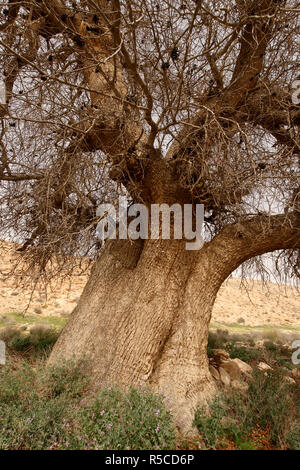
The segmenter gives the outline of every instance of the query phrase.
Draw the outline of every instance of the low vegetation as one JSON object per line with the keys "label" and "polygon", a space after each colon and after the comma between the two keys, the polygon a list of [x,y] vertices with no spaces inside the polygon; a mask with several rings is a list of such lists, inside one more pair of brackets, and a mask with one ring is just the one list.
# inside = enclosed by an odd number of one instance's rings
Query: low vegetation
{"label": "low vegetation", "polygon": [[209,356],[211,356],[214,349],[223,349],[227,351],[232,359],[237,358],[245,362],[255,365],[261,361],[266,362],[272,366],[276,367],[283,367],[287,369],[290,369],[294,367],[291,361],[291,350],[277,337],[269,340],[270,335],[269,333],[266,340],[260,339],[260,346],[250,337],[236,334],[234,335],[229,335],[228,330],[219,329],[209,333],[207,351]]}
{"label": "low vegetation", "polygon": [[300,411],[299,396],[296,387],[290,385],[284,380],[282,372],[278,370],[265,372],[255,370],[249,384],[247,392],[232,389],[230,393],[223,393],[212,402],[210,415],[203,409],[197,409],[194,423],[197,427],[207,448],[221,448],[230,445],[242,450],[283,448],[284,449],[300,449]]}
{"label": "low vegetation", "polygon": [[103,387],[100,383],[98,390],[91,392],[83,364],[66,363],[52,368],[45,368],[43,362],[33,367],[26,361],[11,361],[0,376],[0,450],[65,449],[156,449],[175,448],[175,434],[170,412],[162,397],[155,395],[145,388],[131,389],[127,392],[123,392],[117,388]]}
{"label": "low vegetation", "polygon": [[273,365],[273,369],[266,372],[255,369],[248,381],[248,390],[223,389],[211,404],[209,413],[203,409],[197,409],[194,424],[197,434],[191,438],[176,434],[169,405],[165,399],[142,386],[123,391],[116,387],[107,387],[100,383],[92,390],[86,371],[86,364],[69,362],[58,364],[54,367],[45,367],[45,361],[58,335],[58,329],[39,325],[25,332],[15,327],[5,327],[0,332],[0,339],[4,339],[7,345],[8,357],[6,366],[0,369],[0,450],[15,449],[120,449],[239,449],[244,450],[267,449],[300,449],[300,398],[299,387],[288,383],[284,378],[287,370],[291,367],[290,352],[281,343],[268,340],[259,348],[251,339],[242,344],[239,337],[233,338],[223,331],[210,334],[208,348],[209,356],[213,349],[224,348],[232,358],[238,358],[253,365],[262,359]]}
{"label": "low vegetation", "polygon": [[50,327],[46,325],[37,325],[31,326],[30,330],[21,330],[14,326],[7,326],[0,331],[0,339],[5,341],[8,350],[11,354],[22,353],[27,356],[40,357],[50,352],[59,335],[59,330],[53,327]]}

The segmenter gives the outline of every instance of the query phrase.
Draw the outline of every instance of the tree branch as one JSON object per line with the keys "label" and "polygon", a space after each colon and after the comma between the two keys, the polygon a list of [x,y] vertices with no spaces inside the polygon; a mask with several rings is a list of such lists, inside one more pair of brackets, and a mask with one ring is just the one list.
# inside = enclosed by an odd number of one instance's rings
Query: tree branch
{"label": "tree branch", "polygon": [[226,270],[225,277],[229,275],[244,262],[249,259],[266,253],[278,250],[295,249],[300,249],[300,211],[290,213],[268,216],[267,215],[257,216],[250,219],[246,219],[234,224],[227,225],[221,231],[208,245],[208,249],[212,251],[215,256],[222,259],[222,264]]}

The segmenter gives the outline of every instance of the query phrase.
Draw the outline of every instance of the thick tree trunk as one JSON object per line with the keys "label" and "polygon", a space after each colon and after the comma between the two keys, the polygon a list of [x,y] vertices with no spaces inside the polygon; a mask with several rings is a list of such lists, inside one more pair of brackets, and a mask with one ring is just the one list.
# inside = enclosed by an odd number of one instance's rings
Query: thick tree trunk
{"label": "thick tree trunk", "polygon": [[93,380],[107,383],[124,385],[146,383],[169,398],[177,424],[185,429],[191,426],[194,410],[198,401],[202,402],[212,394],[214,387],[209,371],[206,351],[209,321],[215,297],[222,281],[222,276],[216,276],[210,268],[214,261],[204,249],[199,252],[186,251],[184,240],[147,240],[143,246],[126,241],[110,241],[96,264],[79,302],[55,346],[50,358],[52,363],[60,357],[65,358],[86,356],[91,366]]}
{"label": "thick tree trunk", "polygon": [[172,405],[175,421],[180,428],[185,431],[191,427],[195,409],[198,403],[204,403],[214,394],[214,384],[209,372],[206,350],[209,324],[213,305],[218,291],[224,280],[246,259],[269,251],[299,247],[298,216],[291,216],[288,224],[285,214],[271,217],[261,216],[243,223],[228,225],[211,242],[206,243],[200,251],[186,251],[184,240],[151,240],[132,242],[127,240],[109,241],[96,263],[78,304],[52,351],[49,362],[53,363],[60,358],[66,359],[86,356],[90,364],[93,380],[109,384],[136,385],[142,382],[168,397]]}

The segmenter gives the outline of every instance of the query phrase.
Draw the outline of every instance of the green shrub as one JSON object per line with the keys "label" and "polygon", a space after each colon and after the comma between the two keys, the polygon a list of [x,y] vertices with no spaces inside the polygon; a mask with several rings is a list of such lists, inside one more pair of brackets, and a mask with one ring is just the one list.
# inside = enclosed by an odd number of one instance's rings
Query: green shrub
{"label": "green shrub", "polygon": [[67,449],[159,449],[175,448],[175,434],[170,412],[161,396],[154,394],[145,388],[132,388],[127,392],[120,391],[118,388],[100,387],[97,393],[91,393],[89,382],[84,372],[85,363],[77,364],[70,362],[47,368],[42,364],[37,364],[34,368],[22,360],[17,367],[15,362],[8,363],[0,373],[0,450]]}
{"label": "green shrub", "polygon": [[90,449],[112,449],[116,450],[125,449],[135,450],[140,449],[170,449],[175,447],[175,433],[170,412],[167,408],[163,397],[154,394],[146,388],[130,388],[127,393],[118,388],[102,387],[93,401],[81,409],[79,425],[82,430],[81,438],[76,447]]}
{"label": "green shrub", "polygon": [[[250,406],[246,410],[246,421],[249,427],[253,427],[258,426],[263,429],[269,427],[273,441],[278,446],[282,445],[292,448],[299,448],[300,430],[300,410],[296,404],[291,391],[291,387],[286,383],[280,370],[269,371],[267,375],[257,370],[254,373],[253,379],[250,383],[247,395]],[[295,424],[298,429],[298,442],[292,441],[289,436]]]}
{"label": "green shrub", "polygon": [[[79,403],[74,398],[73,387],[83,393],[87,384],[87,380],[82,371],[82,366],[70,363],[47,370],[42,366],[33,368],[23,360],[16,369],[14,362],[11,366],[7,365],[0,375],[0,450],[6,450],[11,449],[15,450],[24,449],[33,450],[31,449],[67,448],[72,430],[72,423]],[[53,381],[47,382],[50,375],[58,378],[57,385],[61,393],[53,393]],[[59,384],[64,374],[64,385]]]}
{"label": "green shrub", "polygon": [[236,439],[237,449],[240,450],[257,450],[256,446],[249,440],[243,440],[238,437]]}
{"label": "green shrub", "polygon": [[210,404],[210,413],[208,414],[206,408],[198,408],[195,413],[195,416],[193,425],[197,427],[198,431],[202,434],[205,444],[209,448],[215,448],[217,444],[222,442],[222,438],[226,437],[228,433],[226,427],[222,422],[222,418],[226,417],[227,406],[219,396]]}
{"label": "green shrub", "polygon": [[245,362],[247,362],[250,360],[256,360],[260,357],[261,353],[259,350],[250,347],[238,346],[231,342],[226,345],[226,349],[230,355],[231,358],[233,359],[237,358]]}
{"label": "green shrub", "polygon": [[69,427],[72,418],[71,405],[65,398],[61,398],[53,400],[42,400],[36,399],[31,401],[30,406],[14,405],[1,409],[0,422],[2,431],[0,437],[0,450],[39,450],[55,448],[60,449],[68,448],[68,444],[71,434],[72,428]]}
{"label": "green shrub", "polygon": [[214,332],[210,331],[208,337],[208,346],[207,344],[208,355],[210,355],[211,351],[214,349],[220,349],[224,348],[229,339],[229,334],[227,330],[223,330],[219,329],[218,330]]}
{"label": "green shrub", "polygon": [[264,360],[267,362],[271,361],[282,367],[284,367],[288,369],[292,369],[293,367],[291,360],[292,351],[287,347],[278,341],[276,343],[272,341],[265,341],[264,344],[265,353],[264,354]]}
{"label": "green shrub", "polygon": [[298,392],[297,387],[292,387],[286,383],[281,371],[269,371],[267,375],[256,369],[249,383],[249,387],[247,392],[231,390],[230,394],[224,393],[211,404],[209,416],[204,409],[197,409],[195,416],[194,424],[201,433],[206,444],[210,448],[214,448],[217,444],[221,444],[224,437],[233,439],[239,448],[249,446],[249,436],[251,431],[258,428],[269,431],[273,444],[280,448],[291,449],[300,449],[300,412]]}
{"label": "green shrub", "polygon": [[267,340],[265,341],[264,342],[264,348],[268,351],[277,353],[276,352],[278,351],[279,345],[273,342],[274,341]]}
{"label": "green shrub", "polygon": [[69,361],[65,361],[54,366],[46,368],[43,371],[40,378],[40,383],[44,390],[45,395],[50,398],[55,398],[61,396],[65,396],[71,399],[75,399],[83,396],[89,385],[89,381],[84,372],[86,364],[84,361],[77,362]]}
{"label": "green shrub", "polygon": [[17,327],[13,326],[7,326],[0,329],[0,340],[2,340],[8,344],[15,336],[20,334],[20,330]]}
{"label": "green shrub", "polygon": [[60,333],[54,328],[42,325],[37,325],[33,327],[32,326],[29,332],[20,331],[20,330],[14,327],[5,327],[0,333],[0,339],[4,340],[9,350],[13,352],[17,352],[21,353],[26,352],[30,352],[31,355],[36,356],[40,355],[44,353],[49,353],[51,349],[57,340]]}

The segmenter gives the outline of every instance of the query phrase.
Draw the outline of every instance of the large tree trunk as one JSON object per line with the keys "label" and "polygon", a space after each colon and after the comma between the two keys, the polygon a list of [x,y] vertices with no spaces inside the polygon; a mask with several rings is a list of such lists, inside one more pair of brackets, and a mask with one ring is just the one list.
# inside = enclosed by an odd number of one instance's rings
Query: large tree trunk
{"label": "large tree trunk", "polygon": [[199,252],[186,251],[184,240],[148,240],[141,244],[128,241],[109,241],[100,258],[96,263],[79,302],[56,344],[50,358],[52,363],[60,357],[66,358],[86,356],[90,362],[93,380],[111,384],[120,384],[124,385],[146,383],[169,398],[172,406],[176,423],[185,429],[191,426],[195,405],[210,397],[215,389],[209,371],[206,351],[209,322],[214,301],[225,274],[221,275],[213,264],[216,260],[204,249]]}
{"label": "large tree trunk", "polygon": [[242,223],[229,225],[199,251],[186,251],[184,240],[150,240],[134,242],[127,240],[109,241],[95,265],[78,304],[52,351],[49,362],[53,363],[60,358],[66,359],[86,356],[90,364],[93,380],[109,384],[136,385],[142,382],[148,384],[155,390],[164,394],[171,401],[175,422],[184,431],[191,427],[195,409],[198,403],[204,403],[213,395],[215,388],[209,371],[206,351],[209,325],[213,305],[220,286],[230,273],[248,258],[273,250],[300,247],[297,228],[299,223],[297,216],[291,216],[287,224],[286,214],[269,217],[261,216]]}

